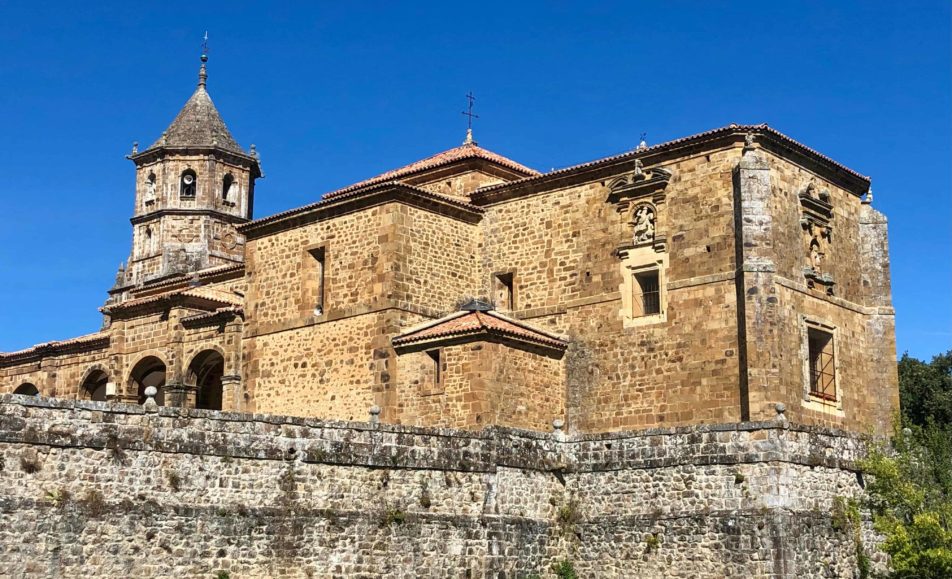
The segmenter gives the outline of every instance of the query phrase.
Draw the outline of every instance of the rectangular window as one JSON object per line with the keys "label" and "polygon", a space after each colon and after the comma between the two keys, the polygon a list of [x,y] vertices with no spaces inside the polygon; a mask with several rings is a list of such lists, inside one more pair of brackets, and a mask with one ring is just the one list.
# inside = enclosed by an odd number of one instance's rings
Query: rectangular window
{"label": "rectangular window", "polygon": [[514,275],[512,272],[494,274],[494,299],[496,310],[514,310],[515,306],[513,289]]}
{"label": "rectangular window", "polygon": [[808,328],[810,395],[828,401],[836,401],[834,345],[833,334],[813,327]]}
{"label": "rectangular window", "polygon": [[633,294],[633,311],[634,317],[656,315],[661,313],[660,285],[659,280],[659,272],[655,270],[653,271],[643,272],[634,274]]}
{"label": "rectangular window", "polygon": [[324,313],[325,299],[325,248],[319,248],[308,250],[308,252],[312,258],[313,268],[313,278],[307,282],[314,287],[313,298],[314,315],[321,315]]}
{"label": "rectangular window", "polygon": [[430,350],[426,352],[430,359],[431,359],[433,371],[432,375],[433,377],[433,385],[437,387],[442,386],[443,377],[442,358],[442,349],[436,349],[434,350]]}

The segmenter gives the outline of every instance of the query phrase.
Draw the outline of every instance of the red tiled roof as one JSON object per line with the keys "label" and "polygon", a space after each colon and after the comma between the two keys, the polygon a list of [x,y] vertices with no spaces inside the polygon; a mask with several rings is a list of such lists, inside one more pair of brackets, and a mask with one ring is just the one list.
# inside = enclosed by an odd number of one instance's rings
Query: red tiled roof
{"label": "red tiled roof", "polygon": [[495,163],[528,176],[539,175],[539,172],[472,143],[459,146],[407,165],[384,173],[341,189],[325,194],[324,199],[335,197],[348,191],[379,182],[393,181],[415,173],[447,165],[462,160],[479,158]]}
{"label": "red tiled roof", "polygon": [[109,305],[99,309],[105,313],[133,308],[160,302],[175,297],[187,297],[196,298],[219,304],[223,306],[243,306],[243,298],[233,293],[206,287],[197,287],[149,296]]}
{"label": "red tiled roof", "polygon": [[859,173],[810,148],[765,124],[751,125],[730,124],[726,126],[642,148],[568,167],[508,182],[491,185],[476,190],[470,195],[475,203],[485,202],[497,191],[574,172],[628,158],[639,158],[709,138],[727,134],[752,132],[769,135],[779,141],[788,145],[804,154],[815,158],[860,180],[869,182],[870,178]]}
{"label": "red tiled roof", "polygon": [[244,311],[242,306],[227,306],[213,311],[196,313],[182,318],[181,323],[192,323],[216,318],[225,315],[243,315]]}
{"label": "red tiled roof", "polygon": [[94,333],[60,341],[52,341],[38,344],[28,348],[12,352],[0,352],[0,361],[9,358],[13,358],[43,351],[54,351],[65,347],[76,346],[95,343],[101,341],[108,345],[109,334],[101,332]]}
{"label": "red tiled roof", "polygon": [[501,335],[565,350],[568,344],[557,336],[504,316],[494,311],[461,311],[412,329],[392,339],[393,346],[401,346],[429,340],[484,333]]}

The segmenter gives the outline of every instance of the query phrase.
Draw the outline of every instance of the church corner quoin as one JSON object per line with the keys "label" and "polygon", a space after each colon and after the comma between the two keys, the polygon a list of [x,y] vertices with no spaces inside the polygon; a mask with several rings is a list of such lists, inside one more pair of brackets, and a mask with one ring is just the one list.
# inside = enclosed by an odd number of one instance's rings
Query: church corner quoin
{"label": "church corner quoin", "polygon": [[863,492],[856,466],[867,435],[885,436],[899,405],[885,216],[873,208],[869,179],[765,125],[732,125],[543,174],[478,145],[470,129],[463,144],[323,196],[310,205],[254,219],[255,182],[262,174],[258,153],[237,144],[212,102],[204,59],[196,89],[167,130],[150,147],[130,153],[136,172],[132,246],[102,307],[103,327],[96,333],[0,355],[0,512],[5,526],[0,553],[12,576],[337,576],[504,577],[545,576],[563,562],[585,577],[851,577],[874,541],[868,530],[838,525],[837,506]]}

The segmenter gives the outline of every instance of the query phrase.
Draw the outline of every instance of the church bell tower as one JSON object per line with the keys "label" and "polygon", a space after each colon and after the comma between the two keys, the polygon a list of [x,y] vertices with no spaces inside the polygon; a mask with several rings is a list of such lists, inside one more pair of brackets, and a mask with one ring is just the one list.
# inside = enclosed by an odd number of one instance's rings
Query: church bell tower
{"label": "church bell tower", "polygon": [[127,265],[121,266],[111,295],[120,302],[125,291],[146,282],[180,274],[187,274],[211,267],[242,263],[244,239],[236,230],[236,226],[250,220],[252,215],[255,180],[262,176],[258,157],[253,144],[249,152],[245,152],[231,135],[207,92],[207,56],[203,51],[196,90],[161,137],[141,153],[135,146],[130,157],[136,168],[135,208],[131,220],[133,228],[133,242]]}

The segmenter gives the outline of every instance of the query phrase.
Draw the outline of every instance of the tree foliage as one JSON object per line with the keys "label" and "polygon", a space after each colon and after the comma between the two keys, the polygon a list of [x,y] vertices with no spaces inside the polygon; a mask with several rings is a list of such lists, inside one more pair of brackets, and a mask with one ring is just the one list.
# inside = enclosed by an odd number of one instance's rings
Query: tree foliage
{"label": "tree foliage", "polygon": [[927,363],[904,354],[898,364],[901,404],[904,421],[907,426],[915,425],[927,427],[930,423],[940,427],[952,426],[952,350],[943,354],[934,356],[931,362]]}
{"label": "tree foliage", "polygon": [[891,577],[897,579],[936,579],[952,577],[952,351],[934,358],[929,364],[904,355],[899,364],[902,424],[888,447],[873,449],[869,456],[860,466],[870,476],[867,488],[868,505],[873,515],[874,528],[885,537],[881,548],[891,557]]}

